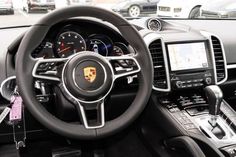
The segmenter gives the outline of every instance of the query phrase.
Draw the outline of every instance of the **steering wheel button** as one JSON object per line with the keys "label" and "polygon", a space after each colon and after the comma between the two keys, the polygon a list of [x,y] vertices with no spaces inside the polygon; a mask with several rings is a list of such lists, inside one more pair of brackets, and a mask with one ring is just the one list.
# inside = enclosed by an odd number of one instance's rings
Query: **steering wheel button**
{"label": "steering wheel button", "polygon": [[38,70],[47,70],[47,69],[49,65],[48,63],[41,63],[38,68]]}

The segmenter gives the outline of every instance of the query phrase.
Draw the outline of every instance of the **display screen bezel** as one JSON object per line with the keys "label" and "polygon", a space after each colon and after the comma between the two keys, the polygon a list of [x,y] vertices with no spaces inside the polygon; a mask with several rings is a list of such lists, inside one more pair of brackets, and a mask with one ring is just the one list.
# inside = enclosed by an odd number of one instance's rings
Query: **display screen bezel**
{"label": "display screen bezel", "polygon": [[[169,42],[165,44],[166,52],[167,52],[167,56],[169,68],[171,72],[178,72],[193,71],[200,71],[208,69],[210,69],[211,63],[209,57],[210,59],[209,53],[209,49],[207,43],[207,41],[205,40],[200,40],[198,41],[194,41],[188,42],[190,41],[184,42],[186,41],[180,42]],[[171,65],[171,63],[169,53],[168,45],[172,45],[185,44],[190,44],[193,43],[204,43],[206,52],[206,57],[208,65],[208,67],[192,68],[186,69],[176,70],[172,70]]]}

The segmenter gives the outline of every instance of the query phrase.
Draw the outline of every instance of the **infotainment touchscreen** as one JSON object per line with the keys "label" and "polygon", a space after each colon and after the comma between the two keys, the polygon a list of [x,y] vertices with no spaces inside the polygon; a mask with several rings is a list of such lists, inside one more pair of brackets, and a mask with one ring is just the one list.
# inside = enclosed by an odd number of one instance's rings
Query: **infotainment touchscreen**
{"label": "infotainment touchscreen", "polygon": [[193,69],[197,69],[204,68],[208,67],[208,62],[206,52],[205,43],[203,42],[199,42],[197,43],[193,43],[175,44],[171,44],[167,45],[169,56],[170,64],[172,72],[173,71],[186,70]]}

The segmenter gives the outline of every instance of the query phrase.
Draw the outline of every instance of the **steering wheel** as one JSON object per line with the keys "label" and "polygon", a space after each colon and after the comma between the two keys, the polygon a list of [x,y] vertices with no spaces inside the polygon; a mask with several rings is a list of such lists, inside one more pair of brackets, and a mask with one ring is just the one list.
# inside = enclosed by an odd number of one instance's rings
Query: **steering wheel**
{"label": "steering wheel", "polygon": [[[125,128],[136,119],[143,110],[149,99],[152,90],[153,74],[153,68],[150,54],[142,38],[134,27],[126,20],[117,14],[100,8],[84,6],[72,6],[52,12],[43,18],[36,24],[32,26],[22,39],[17,53],[16,64],[16,72],[17,84],[24,103],[33,116],[47,128],[59,134],[70,138],[87,140],[103,138],[112,135]],[[110,23],[116,27],[124,38],[136,51],[136,55],[129,55],[110,57],[105,57],[93,52],[86,51],[78,53],[68,58],[40,59],[36,59],[32,58],[31,54],[34,50],[43,40],[51,27],[59,22],[74,17],[93,17]],[[43,79],[46,81],[53,81],[58,82],[63,93],[75,106],[82,120],[82,124],[69,123],[61,120],[46,110],[37,99],[34,90],[34,79]],[[115,81],[120,78],[129,76],[132,75],[138,75],[139,87],[135,98],[129,108],[117,118],[109,121],[105,121],[104,101],[109,94]],[[92,110],[97,113],[95,120],[91,121],[86,114]],[[49,64],[55,69],[46,68]],[[123,68],[115,68],[118,66]]]}

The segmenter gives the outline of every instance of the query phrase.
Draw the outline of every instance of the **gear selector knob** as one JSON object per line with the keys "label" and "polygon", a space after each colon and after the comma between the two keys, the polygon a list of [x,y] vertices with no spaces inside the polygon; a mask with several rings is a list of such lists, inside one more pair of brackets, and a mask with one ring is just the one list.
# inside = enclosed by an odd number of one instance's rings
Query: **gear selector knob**
{"label": "gear selector knob", "polygon": [[205,93],[208,100],[209,106],[209,114],[214,115],[219,115],[220,109],[221,104],[223,99],[223,94],[220,88],[219,87],[215,85],[210,85],[212,86],[207,86],[205,89]]}
{"label": "gear selector knob", "polygon": [[208,100],[209,106],[209,114],[213,116],[211,120],[211,124],[214,125],[215,125],[218,114],[219,116],[220,108],[223,98],[223,94],[221,90],[218,86],[214,85],[210,85],[212,86],[208,86],[204,89],[205,91],[206,96]]}

